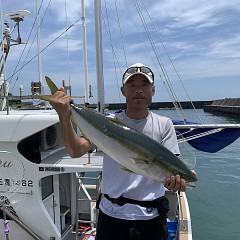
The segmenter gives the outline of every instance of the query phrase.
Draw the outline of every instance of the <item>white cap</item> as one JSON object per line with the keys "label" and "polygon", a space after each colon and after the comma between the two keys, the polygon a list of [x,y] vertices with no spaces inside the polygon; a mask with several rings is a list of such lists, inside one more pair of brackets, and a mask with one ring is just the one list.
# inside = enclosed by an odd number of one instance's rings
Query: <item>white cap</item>
{"label": "white cap", "polygon": [[133,76],[138,74],[142,75],[151,83],[155,82],[154,81],[154,76],[152,70],[148,67],[141,63],[136,63],[127,68],[127,69],[123,75],[123,84],[124,84]]}

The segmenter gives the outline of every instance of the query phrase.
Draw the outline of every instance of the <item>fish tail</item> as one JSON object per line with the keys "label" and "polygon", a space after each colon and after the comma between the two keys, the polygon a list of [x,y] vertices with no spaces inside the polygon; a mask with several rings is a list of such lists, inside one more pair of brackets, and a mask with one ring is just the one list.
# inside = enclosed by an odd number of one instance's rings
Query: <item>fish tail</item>
{"label": "fish tail", "polygon": [[45,76],[45,79],[50,90],[52,95],[59,90],[58,88],[52,80],[47,76]]}
{"label": "fish tail", "polygon": [[45,79],[50,90],[52,95],[34,95],[33,98],[40,99],[45,101],[49,101],[52,96],[55,92],[59,90],[53,81],[47,76],[45,76]]}

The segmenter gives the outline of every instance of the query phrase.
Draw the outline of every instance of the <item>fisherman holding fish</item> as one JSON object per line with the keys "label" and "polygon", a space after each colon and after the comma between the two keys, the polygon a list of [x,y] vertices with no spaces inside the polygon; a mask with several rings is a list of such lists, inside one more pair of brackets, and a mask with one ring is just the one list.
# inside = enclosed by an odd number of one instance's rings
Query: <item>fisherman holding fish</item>
{"label": "fisherman holding fish", "polygon": [[[97,240],[139,240],[143,239],[160,240],[167,240],[167,224],[168,200],[164,197],[166,188],[173,191],[186,191],[186,181],[178,175],[166,177],[163,183],[134,173],[130,171],[124,171],[123,166],[105,154],[103,162],[103,168],[101,188],[102,193],[98,203],[99,205],[99,215],[97,229]],[[138,63],[129,67],[123,75],[121,91],[126,100],[127,107],[126,110],[115,114],[114,117],[124,123],[128,126],[146,135],[160,143],[176,155],[180,154],[174,127],[170,119],[151,112],[148,108],[152,101],[152,97],[155,93],[154,78],[154,74],[150,68],[140,63]],[[79,157],[90,151],[94,150],[96,146],[84,136],[80,137],[76,134],[73,128],[70,117],[71,113],[70,104],[72,100],[69,96],[65,94],[63,86],[51,97],[50,102],[59,115],[61,129],[62,141],[71,157]]]}

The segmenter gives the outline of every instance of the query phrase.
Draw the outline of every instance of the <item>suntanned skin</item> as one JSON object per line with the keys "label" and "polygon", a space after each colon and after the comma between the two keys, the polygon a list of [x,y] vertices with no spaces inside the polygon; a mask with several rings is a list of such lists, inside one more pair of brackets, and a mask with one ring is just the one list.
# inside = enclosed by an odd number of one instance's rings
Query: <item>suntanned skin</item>
{"label": "suntanned skin", "polygon": [[[68,152],[71,157],[79,157],[83,155],[92,149],[91,143],[87,139],[83,137],[79,137],[75,132],[72,125],[70,117],[70,103],[72,100],[69,96],[64,93],[64,88],[61,86],[60,90],[55,93],[50,100],[50,102],[59,115],[61,130],[62,141]],[[138,120],[146,118],[148,114],[148,108],[152,101],[152,97],[155,93],[155,86],[147,80],[144,76],[140,74],[135,74],[121,87],[121,91],[124,97],[125,96],[127,105],[126,114],[129,118]],[[163,184],[167,188],[172,191],[186,191],[186,181],[177,175],[166,178]]]}
{"label": "suntanned skin", "polygon": [[77,135],[73,128],[70,117],[70,103],[72,100],[69,96],[65,94],[63,86],[62,88],[61,86],[60,90],[55,93],[50,100],[50,102],[55,110],[56,110],[59,116],[60,123],[61,129],[61,135],[62,141],[66,149],[70,156],[74,158],[76,157],[80,157],[92,149],[90,142],[86,139]]}

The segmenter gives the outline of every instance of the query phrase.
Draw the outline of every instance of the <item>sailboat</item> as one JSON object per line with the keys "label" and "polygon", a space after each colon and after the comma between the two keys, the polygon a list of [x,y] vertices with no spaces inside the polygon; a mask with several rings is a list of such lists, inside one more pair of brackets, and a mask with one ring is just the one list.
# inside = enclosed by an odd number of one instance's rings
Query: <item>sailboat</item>
{"label": "sailboat", "polygon": [[[101,150],[86,154],[81,159],[69,157],[61,142],[60,137],[59,119],[55,111],[50,109],[33,110],[9,110],[7,105],[8,97],[8,85],[3,73],[1,77],[1,99],[2,108],[0,112],[0,194],[1,217],[0,222],[0,239],[16,239],[23,240],[38,239],[65,240],[78,239],[95,239],[97,215],[96,201],[100,192],[100,186],[103,156]],[[192,240],[192,234],[190,213],[185,193],[174,193],[167,190],[166,195],[170,202],[170,210],[168,214],[169,234],[169,239]],[[219,125],[204,125],[182,121],[175,125],[181,142],[185,137],[189,143],[195,142],[198,138],[216,134],[226,128],[238,130],[240,126],[236,125],[227,126]],[[99,1],[95,1],[96,22],[96,35],[97,43],[101,43],[101,21]],[[98,97],[98,110],[103,113],[104,107],[104,96],[100,85]],[[102,61],[97,60],[98,83],[103,84]],[[101,45],[97,45],[97,58],[102,60]],[[17,11],[20,16],[25,17],[25,11]],[[206,133],[195,133],[199,129]],[[219,129],[214,133],[212,129]],[[189,134],[192,129],[194,134]],[[87,97],[84,103],[88,103]],[[86,18],[83,13],[82,19]],[[240,136],[236,134],[235,139]],[[234,141],[230,140],[228,144]]]}

